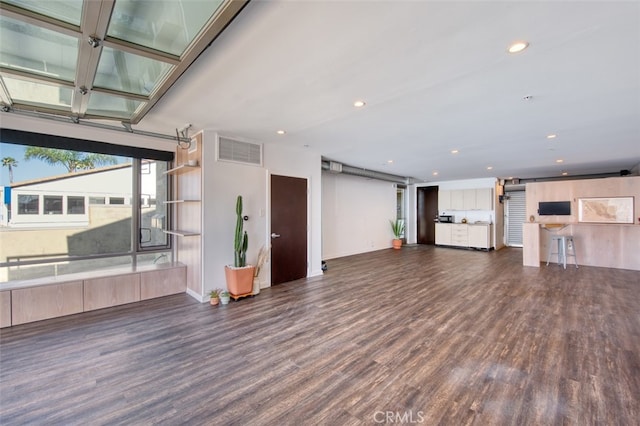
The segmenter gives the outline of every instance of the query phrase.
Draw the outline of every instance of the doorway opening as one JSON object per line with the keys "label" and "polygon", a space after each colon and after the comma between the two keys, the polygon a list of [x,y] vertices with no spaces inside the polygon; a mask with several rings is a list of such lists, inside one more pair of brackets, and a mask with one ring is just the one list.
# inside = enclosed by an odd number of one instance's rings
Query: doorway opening
{"label": "doorway opening", "polygon": [[522,224],[526,222],[526,202],[525,191],[511,191],[505,193],[505,240],[507,246],[512,247],[523,247]]}
{"label": "doorway opening", "polygon": [[417,244],[424,244],[435,245],[435,223],[434,219],[438,216],[438,187],[436,186],[417,187]]}

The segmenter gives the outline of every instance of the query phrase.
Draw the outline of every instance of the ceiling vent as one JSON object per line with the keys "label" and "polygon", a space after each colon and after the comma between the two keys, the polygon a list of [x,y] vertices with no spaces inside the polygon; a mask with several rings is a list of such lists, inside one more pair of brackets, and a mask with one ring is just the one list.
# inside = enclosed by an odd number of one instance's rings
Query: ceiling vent
{"label": "ceiling vent", "polygon": [[341,173],[342,171],[342,164],[337,162],[331,161],[329,161],[329,171],[332,173]]}
{"label": "ceiling vent", "polygon": [[262,166],[262,145],[244,142],[221,137],[218,138],[218,144],[217,161],[227,161],[255,165]]}

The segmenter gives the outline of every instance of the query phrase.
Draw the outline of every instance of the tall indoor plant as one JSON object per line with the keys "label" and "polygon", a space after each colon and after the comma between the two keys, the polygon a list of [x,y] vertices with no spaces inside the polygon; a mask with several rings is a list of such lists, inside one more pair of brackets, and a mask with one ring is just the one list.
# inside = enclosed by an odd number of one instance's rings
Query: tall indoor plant
{"label": "tall indoor plant", "polygon": [[234,265],[225,265],[225,273],[227,284],[227,288],[231,296],[235,299],[253,294],[253,282],[255,267],[251,265],[246,265],[246,254],[248,246],[248,237],[247,233],[243,228],[243,200],[241,195],[238,195],[236,202],[236,221],[234,241]]}

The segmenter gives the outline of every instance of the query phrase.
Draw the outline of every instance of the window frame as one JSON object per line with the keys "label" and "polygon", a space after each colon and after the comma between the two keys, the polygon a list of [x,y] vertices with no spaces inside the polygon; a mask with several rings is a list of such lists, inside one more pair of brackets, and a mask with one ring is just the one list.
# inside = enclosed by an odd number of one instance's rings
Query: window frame
{"label": "window frame", "polygon": [[[110,253],[94,253],[75,255],[53,253],[47,257],[8,256],[0,261],[0,268],[13,268],[23,266],[54,264],[96,259],[119,258],[130,258],[130,266],[135,267],[138,263],[138,258],[157,253],[157,259],[167,256],[173,258],[173,239],[168,233],[163,243],[143,247],[140,241],[140,216],[142,210],[140,188],[140,174],[149,172],[142,169],[141,164],[150,160],[166,164],[165,169],[170,169],[173,165],[174,152],[163,151],[91,141],[87,141],[83,149],[79,149],[75,146],[59,146],[70,139],[57,136],[18,131],[7,133],[5,129],[1,129],[0,143],[74,150],[86,153],[103,153],[131,158],[132,169],[131,195],[124,194],[122,207],[131,209],[131,243],[128,250]],[[50,216],[67,216],[76,217],[89,215],[89,206],[95,204],[90,201],[104,200],[106,205],[109,198],[88,192],[84,195],[32,194],[24,194],[16,193],[16,214],[31,216],[51,217],[44,214],[44,197],[61,197],[62,212]],[[84,213],[68,213],[70,206],[69,198],[83,198]],[[37,206],[37,212],[18,213],[21,205],[18,200],[29,196],[29,203],[32,207]],[[173,182],[168,175],[163,174],[166,181],[164,199],[171,199],[173,192]],[[172,209],[167,207],[164,213],[167,228],[172,222]],[[37,134],[39,143],[35,143]],[[118,152],[115,147],[121,147]],[[155,198],[161,199],[158,194]]]}

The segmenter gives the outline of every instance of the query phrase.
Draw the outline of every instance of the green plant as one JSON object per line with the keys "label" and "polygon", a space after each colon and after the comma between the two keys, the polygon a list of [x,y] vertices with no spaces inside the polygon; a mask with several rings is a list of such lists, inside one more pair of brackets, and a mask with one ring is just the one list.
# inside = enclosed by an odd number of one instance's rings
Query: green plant
{"label": "green plant", "polygon": [[224,291],[223,290],[219,289],[214,289],[209,292],[210,299],[211,298],[219,298],[220,294]]}
{"label": "green plant", "polygon": [[225,297],[230,297],[230,293],[226,290],[222,290],[220,293],[220,297],[223,298],[223,297],[227,298]]}
{"label": "green plant", "polygon": [[404,221],[399,219],[394,220],[396,221],[390,220],[389,220],[393,234],[395,237],[395,239],[401,239],[404,233],[405,228]]}
{"label": "green plant", "polygon": [[234,267],[242,267],[246,266],[246,253],[248,245],[248,236],[246,231],[243,231],[243,222],[244,220],[242,214],[243,207],[242,196],[238,195],[236,203],[236,222],[234,246]]}

